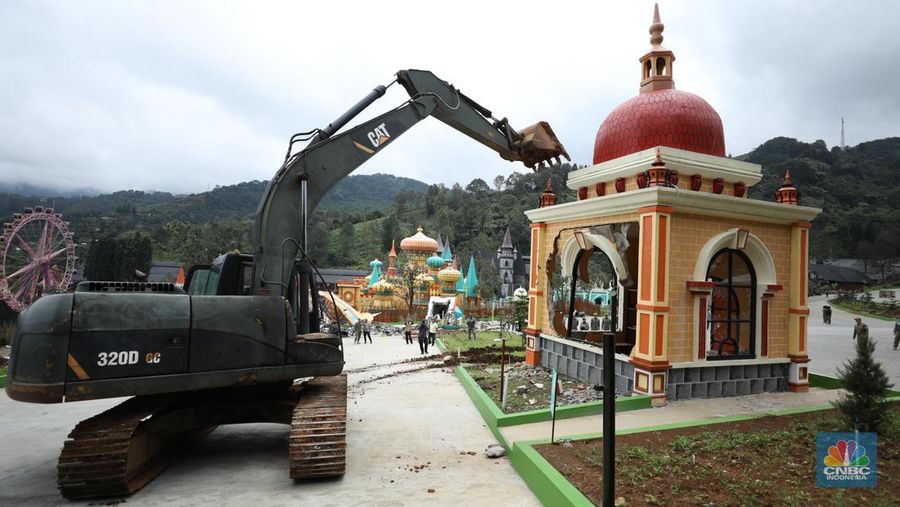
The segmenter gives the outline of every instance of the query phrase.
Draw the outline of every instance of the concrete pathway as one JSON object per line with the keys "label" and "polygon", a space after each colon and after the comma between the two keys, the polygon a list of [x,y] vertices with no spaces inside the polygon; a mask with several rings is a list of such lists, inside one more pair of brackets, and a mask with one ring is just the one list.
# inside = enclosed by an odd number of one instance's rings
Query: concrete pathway
{"label": "concrete pathway", "polygon": [[[836,390],[812,389],[807,393],[797,393],[783,392],[710,399],[700,399],[672,402],[664,407],[623,412],[616,414],[616,430],[620,430],[738,415],[757,413],[762,413],[827,403],[837,397]],[[561,420],[556,421],[556,438],[602,432],[602,414]],[[515,441],[545,439],[550,438],[551,422],[542,422],[501,428],[501,432],[508,441]]]}
{"label": "concrete pathway", "polygon": [[[829,327],[822,322],[822,308],[826,301],[824,296],[809,297],[810,317],[808,331],[809,341],[810,371],[835,377],[837,368],[856,354],[855,343],[852,339],[855,315],[833,307],[832,323]],[[876,345],[875,354],[876,360],[882,364],[896,390],[900,390],[900,350],[892,351],[894,322],[864,317],[863,321],[868,325],[871,337]]]}
{"label": "concrete pathway", "polygon": [[[137,494],[127,498],[128,505],[293,505],[346,506],[456,505],[463,501],[472,505],[532,506],[540,504],[506,459],[491,460],[484,457],[481,451],[495,440],[450,369],[428,369],[370,381],[393,372],[417,368],[418,364],[381,365],[419,356],[418,345],[406,345],[402,337],[375,336],[375,344],[354,345],[351,340],[344,340],[349,373],[348,474],[341,480],[295,483],[287,477],[287,426],[260,424],[220,427],[192,451]],[[38,505],[69,504],[58,495],[55,484],[56,461],[64,439],[77,422],[116,404],[119,400],[104,400],[58,405],[36,405],[13,402],[0,393],[0,456],[0,505]]]}

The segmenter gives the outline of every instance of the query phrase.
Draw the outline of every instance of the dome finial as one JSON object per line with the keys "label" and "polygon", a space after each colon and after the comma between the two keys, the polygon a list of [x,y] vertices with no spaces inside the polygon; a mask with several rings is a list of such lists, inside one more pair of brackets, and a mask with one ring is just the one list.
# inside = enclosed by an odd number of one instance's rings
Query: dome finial
{"label": "dome finial", "polygon": [[640,89],[641,93],[674,88],[674,82],[672,78],[672,67],[675,57],[671,51],[662,46],[664,25],[660,19],[658,4],[654,5],[653,21],[649,28],[651,47],[648,53],[641,57],[642,77]]}
{"label": "dome finial", "polygon": [[654,8],[653,21],[649,29],[651,36],[650,42],[654,49],[655,49],[661,45],[663,41],[663,37],[662,33],[665,27],[665,26],[661,21],[659,12],[658,3],[655,3]]}

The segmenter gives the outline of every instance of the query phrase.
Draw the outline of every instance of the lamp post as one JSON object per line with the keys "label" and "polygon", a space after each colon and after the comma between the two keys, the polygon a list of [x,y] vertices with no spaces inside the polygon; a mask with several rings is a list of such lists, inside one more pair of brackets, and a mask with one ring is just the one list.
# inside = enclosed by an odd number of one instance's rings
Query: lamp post
{"label": "lamp post", "polygon": [[603,438],[603,499],[602,506],[607,507],[613,507],[615,497],[615,375],[614,371],[615,365],[615,334],[617,330],[618,308],[618,291],[614,289],[610,294],[611,298],[610,310],[611,316],[610,330],[603,335],[603,426],[602,430]]}

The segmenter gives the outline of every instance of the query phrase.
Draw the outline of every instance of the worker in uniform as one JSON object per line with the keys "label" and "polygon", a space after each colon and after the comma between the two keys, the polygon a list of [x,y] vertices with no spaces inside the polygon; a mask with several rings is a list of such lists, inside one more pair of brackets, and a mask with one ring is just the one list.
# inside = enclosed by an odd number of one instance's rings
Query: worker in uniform
{"label": "worker in uniform", "polygon": [[475,329],[476,320],[474,315],[470,315],[466,320],[467,332],[467,337],[469,340],[473,340],[476,338]]}
{"label": "worker in uniform", "polygon": [[868,339],[869,335],[869,332],[867,324],[863,323],[861,317],[856,317],[855,320],[856,324],[855,324],[852,338],[855,340],[858,338],[863,339]]}
{"label": "worker in uniform", "polygon": [[353,326],[352,330],[354,337],[354,344],[358,344],[362,335],[362,327],[361,320],[358,320]]}

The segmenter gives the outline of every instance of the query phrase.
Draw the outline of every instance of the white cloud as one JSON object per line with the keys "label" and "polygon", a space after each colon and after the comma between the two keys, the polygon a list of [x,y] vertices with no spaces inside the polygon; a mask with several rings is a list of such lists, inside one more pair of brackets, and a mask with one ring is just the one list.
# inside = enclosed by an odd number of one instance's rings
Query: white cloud
{"label": "white cloud", "polygon": [[[278,166],[289,134],[326,125],[378,84],[387,84],[399,68],[426,68],[445,79],[519,129],[539,120],[549,121],[577,163],[590,163],[596,129],[609,110],[637,93],[638,58],[647,48],[652,2],[458,2],[447,4],[412,2],[334,2],[320,5],[297,2],[4,2],[0,11],[0,181],[114,189],[133,188],[191,192],[252,179],[269,179]],[[724,119],[728,152],[739,154],[778,134],[837,143],[841,116],[848,117],[848,140],[854,143],[898,134],[900,100],[893,87],[900,73],[891,63],[897,44],[890,36],[900,3],[778,2],[706,2],[664,2],[661,6],[667,46],[676,53],[675,77],[678,88],[704,96]],[[361,168],[359,172],[383,172],[449,184],[524,169],[501,160],[489,150],[431,119],[412,129],[392,147]],[[407,98],[396,86],[359,119],[388,110]]]}

